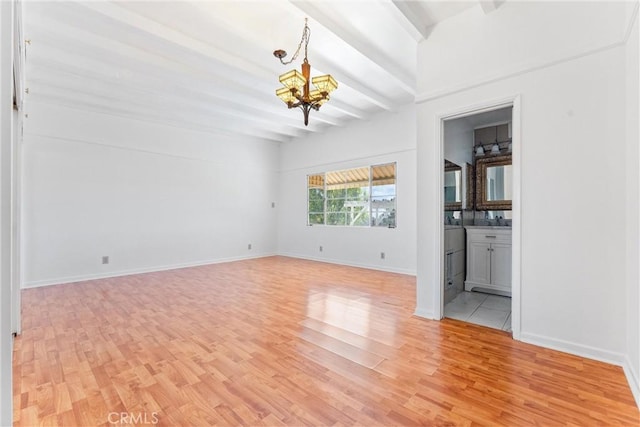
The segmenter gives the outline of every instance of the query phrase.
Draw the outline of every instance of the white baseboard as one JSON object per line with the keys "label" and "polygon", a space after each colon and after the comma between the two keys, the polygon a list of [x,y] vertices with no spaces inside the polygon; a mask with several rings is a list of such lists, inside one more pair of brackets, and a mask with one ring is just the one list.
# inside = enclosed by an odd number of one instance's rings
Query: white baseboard
{"label": "white baseboard", "polygon": [[406,269],[369,264],[349,262],[345,262],[344,260],[337,259],[323,258],[291,253],[281,252],[277,255],[288,257],[295,258],[341,265],[375,270],[408,275],[416,276],[416,271],[411,269]]}
{"label": "white baseboard", "polygon": [[556,339],[534,334],[523,332],[520,336],[520,340],[527,343],[564,352],[582,357],[600,361],[622,367],[626,378],[637,405],[640,409],[640,384],[638,374],[634,370],[628,355],[626,354],[608,351],[598,348]]}
{"label": "white baseboard", "polygon": [[191,262],[186,263],[174,264],[132,269],[108,272],[94,273],[90,274],[64,277],[52,279],[47,279],[24,283],[22,289],[34,288],[38,287],[62,284],[91,280],[132,275],[185,268],[229,262],[268,257],[278,255],[275,253],[264,253],[259,255],[247,256],[231,257]]}
{"label": "white baseboard", "polygon": [[433,310],[429,310],[421,308],[416,308],[414,315],[424,318],[432,320],[436,320],[434,314]]}
{"label": "white baseboard", "polygon": [[520,341],[551,349],[560,351],[578,356],[595,360],[619,366],[623,366],[626,355],[622,353],[613,352],[599,348],[589,346],[530,333],[526,332],[522,332],[520,336]]}
{"label": "white baseboard", "polygon": [[625,358],[622,366],[626,377],[633,395],[635,399],[637,405],[640,409],[640,379],[638,373],[634,369],[632,364],[627,354]]}
{"label": "white baseboard", "polygon": [[23,283],[22,288],[23,289],[78,282],[105,278],[116,277],[162,271],[206,265],[244,260],[274,256],[278,255],[283,256],[329,263],[384,271],[415,276],[417,271],[407,269],[389,268],[373,265],[350,263],[338,260],[311,257],[294,254],[273,252],[250,256],[229,257],[216,259],[191,262],[185,263],[156,266],[116,271],[95,273],[39,280]]}

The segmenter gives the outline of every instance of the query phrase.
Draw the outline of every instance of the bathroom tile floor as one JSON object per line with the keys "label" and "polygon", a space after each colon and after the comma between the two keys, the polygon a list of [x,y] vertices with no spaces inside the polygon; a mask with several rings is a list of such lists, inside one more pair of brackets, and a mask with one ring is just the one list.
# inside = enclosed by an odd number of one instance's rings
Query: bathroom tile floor
{"label": "bathroom tile floor", "polygon": [[464,321],[506,331],[511,332],[511,298],[509,297],[487,294],[485,293],[464,291],[456,296],[449,304],[445,305],[444,310],[445,317]]}

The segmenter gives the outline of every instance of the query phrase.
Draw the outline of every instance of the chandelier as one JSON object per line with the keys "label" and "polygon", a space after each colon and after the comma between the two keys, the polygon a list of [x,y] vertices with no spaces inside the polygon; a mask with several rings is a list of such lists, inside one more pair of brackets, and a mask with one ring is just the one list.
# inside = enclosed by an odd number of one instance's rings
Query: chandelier
{"label": "chandelier", "polygon": [[310,30],[307,24],[307,18],[305,18],[305,24],[301,40],[296,51],[290,61],[285,62],[283,59],[288,54],[283,50],[278,50],[274,51],[274,56],[278,57],[282,64],[287,65],[294,61],[297,58],[304,42],[304,60],[302,64],[302,73],[294,69],[279,76],[279,81],[285,86],[276,90],[276,95],[287,105],[289,109],[298,107],[303,111],[305,127],[308,125],[309,113],[311,109],[318,110],[325,102],[329,100],[329,94],[338,87],[337,83],[331,75],[324,75],[311,78],[311,81],[316,89],[310,91],[310,65],[307,58],[307,52],[310,35]]}

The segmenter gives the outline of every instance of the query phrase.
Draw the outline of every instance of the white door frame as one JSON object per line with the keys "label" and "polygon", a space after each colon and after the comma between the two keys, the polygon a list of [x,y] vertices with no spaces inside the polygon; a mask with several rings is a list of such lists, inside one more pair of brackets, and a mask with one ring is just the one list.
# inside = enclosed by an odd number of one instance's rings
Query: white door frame
{"label": "white door frame", "polygon": [[521,223],[522,219],[521,206],[521,106],[520,94],[484,102],[477,104],[464,106],[436,115],[436,122],[434,126],[436,134],[435,141],[439,142],[438,166],[441,172],[438,174],[439,202],[433,207],[438,209],[438,214],[433,216],[438,222],[433,229],[439,230],[435,243],[440,260],[437,271],[438,285],[434,287],[434,319],[442,319],[444,314],[444,294],[443,290],[444,270],[444,187],[444,174],[442,166],[444,161],[444,122],[450,120],[507,107],[512,107],[512,171],[513,175],[512,224],[512,337],[519,341],[521,328]]}
{"label": "white door frame", "polygon": [[21,215],[22,193],[22,162],[21,157],[22,142],[23,110],[18,111],[14,110],[12,124],[15,127],[12,130],[12,174],[11,193],[12,205],[11,220],[12,224],[11,239],[11,283],[12,305],[12,333],[20,335],[22,330],[21,325],[21,297],[22,275],[22,257],[21,240],[22,226]]}

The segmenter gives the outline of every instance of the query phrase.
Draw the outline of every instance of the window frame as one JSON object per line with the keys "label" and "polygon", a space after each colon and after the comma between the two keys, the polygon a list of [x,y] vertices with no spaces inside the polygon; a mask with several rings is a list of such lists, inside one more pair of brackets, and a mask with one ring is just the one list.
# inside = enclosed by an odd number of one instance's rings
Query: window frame
{"label": "window frame", "polygon": [[[397,196],[398,192],[397,185],[397,161],[388,162],[364,166],[306,174],[306,191],[307,195],[306,206],[306,220],[307,226],[353,227],[360,228],[397,228]],[[349,171],[353,171],[368,168],[367,206],[368,208],[368,219],[366,224],[347,224],[348,214],[346,211],[344,224],[327,224],[327,218],[330,213],[340,213],[338,212],[327,212],[327,205],[328,198],[327,193],[327,174],[339,174],[344,178]],[[394,191],[392,196],[394,217],[393,222],[386,225],[373,225],[373,209],[374,167],[393,166],[393,181]],[[310,222],[310,214],[319,215],[320,212],[310,212],[310,190],[319,188],[318,186],[310,187],[310,178],[317,176],[322,176],[322,188],[323,210],[322,215],[323,223]],[[346,202],[349,197],[347,193],[348,187],[345,187],[344,202]],[[350,183],[345,179],[343,185]],[[333,197],[332,200],[340,200]]]}

